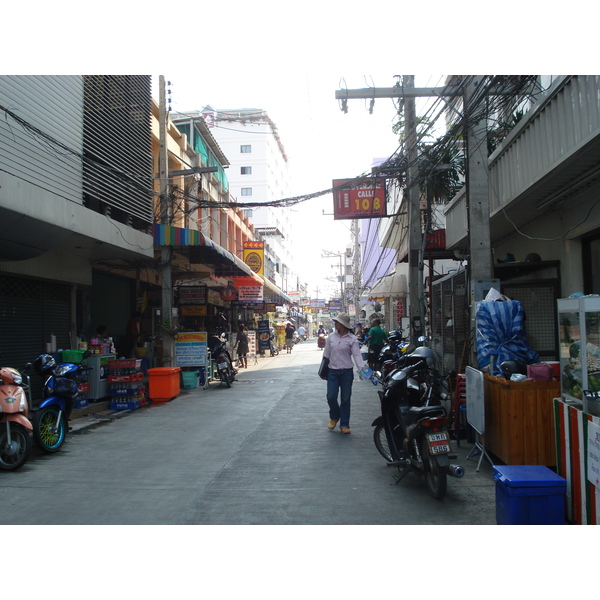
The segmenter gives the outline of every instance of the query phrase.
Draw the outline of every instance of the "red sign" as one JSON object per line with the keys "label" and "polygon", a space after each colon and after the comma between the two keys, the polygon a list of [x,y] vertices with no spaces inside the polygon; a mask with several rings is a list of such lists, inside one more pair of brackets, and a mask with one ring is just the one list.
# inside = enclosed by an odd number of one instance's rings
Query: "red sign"
{"label": "red sign", "polygon": [[398,322],[401,322],[401,320],[404,315],[404,303],[402,298],[398,298],[397,301],[397,318]]}
{"label": "red sign", "polygon": [[334,214],[334,219],[351,219],[374,218],[386,216],[386,196],[385,179],[365,178],[366,179],[333,180]]}

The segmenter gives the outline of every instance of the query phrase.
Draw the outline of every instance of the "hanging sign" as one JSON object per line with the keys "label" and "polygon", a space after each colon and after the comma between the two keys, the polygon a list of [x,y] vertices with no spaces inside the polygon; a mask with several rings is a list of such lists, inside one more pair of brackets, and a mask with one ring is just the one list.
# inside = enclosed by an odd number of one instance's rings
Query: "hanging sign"
{"label": "hanging sign", "polygon": [[192,304],[197,305],[206,303],[207,289],[207,285],[203,285],[199,286],[178,286],[178,298],[179,304]]}
{"label": "hanging sign", "polygon": [[237,288],[238,294],[238,300],[240,304],[249,303],[263,303],[263,286],[241,286]]}
{"label": "hanging sign", "polygon": [[386,216],[386,196],[385,179],[365,178],[366,179],[333,180],[334,219],[353,219],[376,218]]}
{"label": "hanging sign", "polygon": [[264,275],[264,241],[244,241],[244,261],[250,268],[254,272],[261,275]]}

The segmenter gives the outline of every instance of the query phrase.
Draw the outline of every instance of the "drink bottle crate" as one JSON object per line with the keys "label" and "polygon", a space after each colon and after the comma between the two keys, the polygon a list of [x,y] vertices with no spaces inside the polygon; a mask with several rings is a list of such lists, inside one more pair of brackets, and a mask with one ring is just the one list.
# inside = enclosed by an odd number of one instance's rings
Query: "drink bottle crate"
{"label": "drink bottle crate", "polygon": [[109,405],[110,410],[116,411],[123,410],[134,410],[140,408],[140,400],[135,400],[125,401],[121,399],[117,398],[113,398]]}
{"label": "drink bottle crate", "polygon": [[110,391],[110,395],[114,397],[119,397],[138,396],[140,393],[140,387],[143,386],[135,385],[130,385],[130,387],[123,388],[119,388],[111,386]]}
{"label": "drink bottle crate", "polygon": [[125,383],[141,381],[143,378],[143,372],[138,372],[127,375],[109,375],[108,378],[109,383]]}

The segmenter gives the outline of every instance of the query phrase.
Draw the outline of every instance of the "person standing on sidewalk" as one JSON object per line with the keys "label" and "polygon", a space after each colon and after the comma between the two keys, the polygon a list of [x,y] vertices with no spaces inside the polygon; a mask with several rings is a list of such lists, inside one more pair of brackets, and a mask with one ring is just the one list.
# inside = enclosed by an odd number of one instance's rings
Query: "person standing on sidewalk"
{"label": "person standing on sidewalk", "polygon": [[366,339],[368,346],[369,367],[374,371],[380,369],[379,360],[379,356],[387,340],[387,334],[381,327],[381,321],[377,318],[372,320],[369,334]]}
{"label": "person standing on sidewalk", "polygon": [[[341,432],[348,435],[351,431],[349,427],[352,385],[354,377],[352,359],[359,371],[363,366],[362,358],[357,337],[352,332],[353,328],[348,315],[342,313],[334,318],[335,331],[328,336],[323,356],[329,359],[329,370],[327,378],[327,398],[330,420],[328,426],[330,430],[334,430],[339,420]],[[340,397],[340,402],[338,405],[338,393]]]}
{"label": "person standing on sidewalk", "polygon": [[287,353],[291,353],[294,343],[294,339],[295,327],[288,321],[285,328],[285,344],[287,349]]}
{"label": "person standing on sidewalk", "polygon": [[238,364],[239,368],[248,368],[247,358],[247,354],[249,351],[249,343],[247,330],[245,324],[241,323],[239,328],[234,348],[235,350],[237,346]]}

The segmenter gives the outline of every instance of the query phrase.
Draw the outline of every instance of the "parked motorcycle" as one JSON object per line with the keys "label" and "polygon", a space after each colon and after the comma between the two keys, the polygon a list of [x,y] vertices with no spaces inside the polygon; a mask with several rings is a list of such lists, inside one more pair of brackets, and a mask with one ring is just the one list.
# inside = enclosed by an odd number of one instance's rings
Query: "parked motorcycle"
{"label": "parked motorcycle", "polygon": [[270,349],[270,355],[271,357],[275,356],[279,354],[279,349],[276,343],[275,342],[275,337],[274,335],[270,335],[269,339]]}
{"label": "parked motorcycle", "polygon": [[212,336],[209,340],[209,346],[211,353],[211,355],[215,363],[218,376],[222,383],[225,383],[227,388],[231,388],[231,383],[234,381],[236,372],[233,368],[231,356],[227,350],[224,338],[220,338],[216,336]]}
{"label": "parked motorcycle", "polygon": [[0,470],[14,471],[22,467],[28,459],[31,449],[31,441],[29,433],[32,429],[32,425],[28,418],[29,408],[25,390],[30,387],[23,384],[23,379],[21,373],[12,367],[1,367],[0,372]]}
{"label": "parked motorcycle", "polygon": [[[43,394],[43,399],[33,416],[33,438],[39,448],[46,453],[54,453],[60,450],[65,440],[69,427],[68,423],[74,406],[79,394],[79,387],[77,379],[92,368],[86,366],[82,363],[64,363],[57,365],[55,360],[50,354],[42,354],[35,360],[33,365],[36,372],[40,377],[45,378]],[[82,355],[82,362],[93,353],[89,350]]]}
{"label": "parked motorcycle", "polygon": [[447,474],[459,478],[464,475],[464,468],[450,463],[451,454],[450,439],[446,426],[446,412],[441,403],[446,393],[445,383],[446,379],[433,371],[433,354],[430,348],[419,348],[419,356],[411,360],[414,364],[395,369],[384,383],[384,389],[378,391],[381,407],[381,415],[373,421],[375,446],[379,452],[387,461],[389,466],[396,466],[401,474],[398,483],[410,472],[425,476],[430,495],[439,500],[445,495],[447,487]]}

